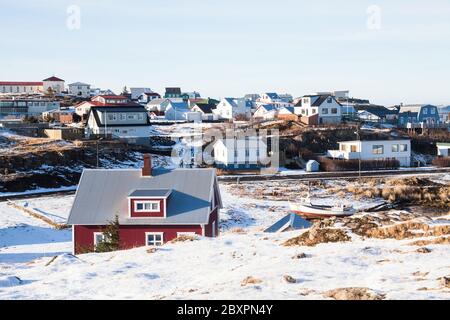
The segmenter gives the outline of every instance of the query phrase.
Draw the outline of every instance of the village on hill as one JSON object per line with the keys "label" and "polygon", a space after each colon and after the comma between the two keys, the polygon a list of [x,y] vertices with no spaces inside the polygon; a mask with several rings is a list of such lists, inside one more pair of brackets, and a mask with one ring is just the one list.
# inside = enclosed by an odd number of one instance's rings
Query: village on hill
{"label": "village on hill", "polygon": [[205,97],[196,91],[184,91],[178,87],[167,87],[164,92],[157,92],[148,87],[124,87],[121,93],[77,81],[69,83],[55,75],[40,81],[0,81],[0,299],[225,299],[450,299],[448,265],[450,222],[450,106],[411,102],[384,107],[361,97],[352,97],[349,90],[296,94],[268,92],[246,94],[241,97]]}

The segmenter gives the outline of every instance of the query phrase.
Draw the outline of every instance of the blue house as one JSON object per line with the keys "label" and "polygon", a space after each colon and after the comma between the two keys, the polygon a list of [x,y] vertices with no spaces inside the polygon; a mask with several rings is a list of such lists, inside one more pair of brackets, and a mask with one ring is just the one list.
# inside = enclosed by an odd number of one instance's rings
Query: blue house
{"label": "blue house", "polygon": [[401,106],[399,112],[398,119],[398,123],[399,127],[405,127],[409,124],[421,124],[432,127],[433,126],[439,124],[440,121],[438,109],[436,106],[423,104],[425,105],[409,105]]}

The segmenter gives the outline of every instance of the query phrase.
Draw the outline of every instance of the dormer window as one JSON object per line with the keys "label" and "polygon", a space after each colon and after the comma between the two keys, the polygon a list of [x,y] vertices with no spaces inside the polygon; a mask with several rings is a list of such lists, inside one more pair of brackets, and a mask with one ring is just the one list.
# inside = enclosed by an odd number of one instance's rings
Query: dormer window
{"label": "dormer window", "polygon": [[159,212],[160,210],[160,201],[136,201],[134,202],[135,208],[135,212]]}
{"label": "dormer window", "polygon": [[166,218],[167,214],[166,210],[170,195],[172,191],[167,189],[141,189],[139,190],[135,190],[129,194],[128,198],[129,204],[129,218]]}

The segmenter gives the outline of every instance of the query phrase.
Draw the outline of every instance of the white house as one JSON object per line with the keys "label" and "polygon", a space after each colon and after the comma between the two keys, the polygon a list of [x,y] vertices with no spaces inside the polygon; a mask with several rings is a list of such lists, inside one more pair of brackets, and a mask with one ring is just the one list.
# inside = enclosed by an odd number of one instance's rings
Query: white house
{"label": "white house", "polygon": [[65,90],[65,82],[64,80],[54,76],[48,78],[43,80],[43,88],[44,92],[48,92],[50,89],[54,92],[56,93],[60,93]]}
{"label": "white house", "polygon": [[266,104],[264,105],[260,105],[257,109],[253,115],[253,118],[257,119],[270,120],[275,119],[277,116],[278,112],[278,108],[275,106],[271,104]]}
{"label": "white house", "polygon": [[286,94],[281,97],[276,93],[262,93],[260,97],[256,102],[257,106],[271,104],[278,108],[285,107],[293,106],[293,104],[289,101],[293,101],[288,99],[292,98],[292,96]]}
{"label": "white house", "polygon": [[331,95],[308,95],[302,97],[298,102],[295,107],[295,113],[301,116],[303,122],[304,118],[309,120],[305,121],[309,124],[336,124],[341,122],[342,116],[342,108],[341,104],[337,101],[335,97]]}
{"label": "white house", "polygon": [[201,113],[191,111],[188,107],[188,104],[185,102],[177,102],[169,101],[169,102],[165,111],[165,119],[172,121],[190,121],[201,122],[202,118]]}
{"label": "white house", "polygon": [[191,109],[191,112],[198,112],[201,116],[202,120],[209,121],[218,120],[218,115],[217,115],[213,113],[213,109],[215,108],[215,105],[210,103],[195,103]]}
{"label": "white house", "polygon": [[[146,104],[145,108],[149,111],[165,112],[166,109],[169,104],[170,100],[166,98],[157,98],[150,101]],[[176,102],[182,102],[182,99],[178,99],[180,100]]]}
{"label": "white house", "polygon": [[236,117],[241,116],[248,118],[251,116],[251,108],[244,98],[223,98],[219,103],[215,109],[213,109],[213,113],[220,117],[218,118],[231,120],[232,119],[236,119]]}
{"label": "white house", "polygon": [[438,112],[440,120],[440,122],[445,123],[450,123],[450,106],[439,106],[438,108]]}
{"label": "white house", "polygon": [[259,169],[267,162],[267,146],[261,137],[243,137],[240,139],[218,139],[213,146],[213,155],[215,163],[218,168],[231,169]]}
{"label": "white house", "polygon": [[107,107],[101,106],[103,107],[91,107],[89,114],[85,132],[88,137],[92,135],[111,135],[112,137],[123,138],[147,138],[150,134],[150,125],[146,109],[140,106],[134,107],[118,107],[120,106]]}
{"label": "white house", "polygon": [[68,85],[69,91],[68,89],[69,94],[80,97],[85,98],[87,98],[91,96],[91,85],[89,84],[84,83],[80,82],[76,82]]}
{"label": "white house", "polygon": [[400,163],[401,166],[407,167],[411,165],[411,145],[409,139],[399,139],[397,140],[385,140],[363,141],[360,140],[352,141],[339,142],[339,150],[328,150],[327,156],[331,158],[351,160],[354,159],[368,160],[385,159],[397,159]]}
{"label": "white house", "polygon": [[450,143],[437,143],[436,146],[437,146],[438,156],[442,156],[446,157],[450,156]]}
{"label": "white house", "polygon": [[143,93],[137,98],[137,102],[142,105],[146,105],[150,102],[157,99],[160,99],[161,97],[158,93],[152,92],[145,92],[147,93]]}
{"label": "white house", "polygon": [[130,87],[131,99],[131,100],[136,101],[142,94],[146,93],[150,93],[154,92],[149,88],[145,87],[132,87],[131,89]]}

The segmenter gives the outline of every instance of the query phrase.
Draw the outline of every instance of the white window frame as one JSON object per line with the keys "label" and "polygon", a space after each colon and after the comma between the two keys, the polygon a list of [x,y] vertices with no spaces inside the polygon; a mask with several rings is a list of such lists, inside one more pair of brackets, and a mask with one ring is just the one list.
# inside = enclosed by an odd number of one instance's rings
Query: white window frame
{"label": "white window frame", "polygon": [[399,152],[408,152],[408,144],[399,144]]}
{"label": "white window frame", "polygon": [[[160,246],[164,244],[164,232],[145,232],[145,243],[146,247],[153,247]],[[150,236],[160,236],[161,238],[162,239],[158,241],[157,242],[155,238],[154,241],[155,242],[153,245],[147,244],[149,243],[148,238]],[[160,244],[157,244],[158,243]]]}
{"label": "white window frame", "polygon": [[[372,145],[372,154],[378,155],[383,154],[384,154],[384,145]],[[381,149],[381,152],[377,151]]]}
{"label": "white window frame", "polygon": [[103,239],[102,241],[103,243],[106,239],[106,237],[104,233],[100,232],[94,232],[93,235],[94,241],[93,239],[94,245],[95,248],[99,243],[97,240],[97,236],[101,235]]}
{"label": "white window frame", "polygon": [[[142,213],[143,212],[160,212],[161,209],[160,202],[159,200],[136,200],[138,201],[134,201],[134,212],[138,213],[138,212]],[[152,208],[153,204],[157,204],[157,209],[145,209],[145,204],[149,204],[150,203]],[[137,206],[139,204],[143,204],[143,209],[138,209]]]}

